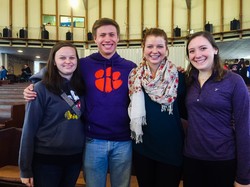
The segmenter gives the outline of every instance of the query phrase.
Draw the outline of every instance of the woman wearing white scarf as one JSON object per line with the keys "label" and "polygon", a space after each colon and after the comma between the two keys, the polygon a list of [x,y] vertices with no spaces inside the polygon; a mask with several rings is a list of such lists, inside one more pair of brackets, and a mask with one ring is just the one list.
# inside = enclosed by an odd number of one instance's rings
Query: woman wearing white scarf
{"label": "woman wearing white scarf", "polygon": [[131,101],[128,110],[131,121],[130,123],[131,135],[132,139],[135,139],[134,148],[134,164],[138,182],[140,187],[152,186],[156,187],[161,186],[178,187],[181,175],[183,134],[179,111],[179,107],[177,103],[177,96],[180,92],[184,97],[185,88],[183,78],[180,87],[180,79],[176,66],[167,59],[168,53],[166,33],[163,30],[156,28],[147,30],[143,43],[144,58],[142,63],[136,68],[131,71],[129,77],[129,95]]}
{"label": "woman wearing white scarf", "polygon": [[178,77],[178,73],[175,65],[166,59],[162,59],[164,60],[159,64],[158,70],[153,78],[148,62],[142,62],[138,68],[132,70],[129,76],[129,87],[130,93],[129,91],[131,102],[129,108],[129,115],[131,119],[131,135],[132,139],[135,139],[136,143],[142,142],[142,136],[143,134],[142,129],[142,125],[146,125],[146,114],[144,100],[144,94],[142,88],[143,88],[153,101],[157,102],[157,103],[161,104],[161,112],[168,110],[169,114],[173,114],[173,103],[177,97]]}

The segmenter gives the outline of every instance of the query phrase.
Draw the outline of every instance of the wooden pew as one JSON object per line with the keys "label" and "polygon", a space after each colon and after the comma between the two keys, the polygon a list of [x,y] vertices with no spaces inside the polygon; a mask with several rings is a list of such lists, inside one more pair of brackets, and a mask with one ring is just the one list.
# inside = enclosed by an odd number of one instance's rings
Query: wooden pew
{"label": "wooden pew", "polygon": [[3,99],[9,100],[22,99],[21,101],[25,101],[22,94],[13,92],[13,93],[6,92],[4,95],[3,91],[1,91],[0,98]]}
{"label": "wooden pew", "polygon": [[20,143],[21,133],[21,129],[13,127],[9,128],[8,128],[0,130],[0,186],[15,186],[17,187],[26,186],[21,183],[20,179],[20,175],[18,167],[18,158]]}
{"label": "wooden pew", "polygon": [[11,84],[11,81],[9,80],[0,80],[1,85],[4,84]]}
{"label": "wooden pew", "polygon": [[25,112],[25,104],[21,103],[5,104],[1,104],[0,102],[0,120],[1,128],[13,127],[22,128],[24,120]]}
{"label": "wooden pew", "polygon": [[11,104],[12,105],[17,103],[20,104],[26,104],[26,101],[23,99],[22,98],[10,99],[6,98],[8,99],[2,98],[0,96],[0,105],[4,104],[2,105],[7,104]]}
{"label": "wooden pew", "polygon": [[0,92],[2,97],[3,94],[3,96],[7,95],[11,95],[15,96],[18,95],[22,97],[23,97],[23,90],[30,84],[13,83],[15,84],[2,84],[2,86],[0,86]]}

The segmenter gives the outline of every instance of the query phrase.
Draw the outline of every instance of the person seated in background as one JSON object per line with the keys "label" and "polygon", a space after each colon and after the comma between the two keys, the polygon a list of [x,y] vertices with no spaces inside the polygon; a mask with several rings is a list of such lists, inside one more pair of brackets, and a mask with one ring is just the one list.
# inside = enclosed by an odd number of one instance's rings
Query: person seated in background
{"label": "person seated in background", "polygon": [[230,65],[230,70],[235,73],[239,74],[239,60],[237,59],[235,59],[234,63]]}
{"label": "person seated in background", "polygon": [[246,85],[247,83],[248,85],[249,81],[248,83],[249,79],[247,76],[247,73],[248,69],[246,65],[245,60],[242,58],[240,62],[241,62],[240,65],[240,69],[239,73],[240,75],[243,79]]}
{"label": "person seated in background", "polygon": [[8,72],[5,68],[5,66],[1,66],[0,75],[0,80],[6,80],[7,78],[7,74]]}
{"label": "person seated in background", "polygon": [[247,69],[247,73],[248,81],[247,85],[250,85],[250,69],[249,60],[246,60],[245,63]]}
{"label": "person seated in background", "polygon": [[223,66],[223,69],[228,70],[229,70],[229,67],[228,62],[225,62]]}
{"label": "person seated in background", "polygon": [[21,78],[21,81],[28,82],[30,77],[32,74],[30,67],[26,64],[25,64],[23,69],[22,67],[22,72],[21,76],[20,80]]}

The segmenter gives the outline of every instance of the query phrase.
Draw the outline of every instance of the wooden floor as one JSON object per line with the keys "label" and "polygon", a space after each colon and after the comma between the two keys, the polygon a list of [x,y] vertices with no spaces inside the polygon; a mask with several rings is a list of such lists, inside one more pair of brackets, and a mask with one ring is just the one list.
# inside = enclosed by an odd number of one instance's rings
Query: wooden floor
{"label": "wooden floor", "polygon": [[[134,176],[132,176],[131,179],[131,186],[129,187],[139,187],[137,183],[136,177]],[[179,186],[179,187],[183,187],[183,183],[182,180]],[[109,185],[107,185],[107,187],[112,187]]]}
{"label": "wooden floor", "polygon": [[[135,176],[131,176],[131,183],[130,187],[139,187],[138,183],[137,185],[137,180]],[[106,187],[111,187],[110,182],[110,177],[108,173],[107,180]],[[78,186],[77,184],[77,187],[82,187],[86,185],[84,181],[85,180],[81,181],[85,184],[83,186],[81,185]],[[183,185],[182,180],[179,186],[179,187],[183,187]]]}
{"label": "wooden floor", "polygon": [[[135,176],[132,176],[131,179],[131,183],[130,187],[139,187],[137,183],[137,180]],[[108,175],[107,179],[107,183],[106,187],[111,187],[109,177]],[[179,186],[179,187],[183,187],[183,183],[182,180]]]}
{"label": "wooden floor", "polygon": [[[131,179],[131,183],[130,187],[139,187],[137,183],[136,177],[134,176],[132,176]],[[106,187],[111,187],[109,178],[109,174],[107,178],[107,183]]]}
{"label": "wooden floor", "polygon": [[[139,187],[139,185],[137,183],[136,177],[134,176],[131,177],[130,187]],[[107,180],[107,186],[105,187],[111,187],[109,177],[108,175]],[[179,187],[183,187],[183,185],[182,180],[179,186]]]}

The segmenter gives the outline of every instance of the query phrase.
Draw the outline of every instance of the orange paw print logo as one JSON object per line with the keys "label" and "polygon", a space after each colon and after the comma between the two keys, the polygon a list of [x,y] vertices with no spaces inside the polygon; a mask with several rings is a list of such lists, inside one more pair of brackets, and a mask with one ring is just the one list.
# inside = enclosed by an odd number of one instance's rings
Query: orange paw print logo
{"label": "orange paw print logo", "polygon": [[[111,67],[110,67],[106,69],[106,77],[104,77],[105,73],[104,70],[98,70],[95,74],[96,79],[95,84],[98,89],[103,92],[110,92],[114,89],[118,89],[122,84],[122,80],[119,80],[121,73],[119,72],[113,72],[111,71]],[[112,77],[111,75],[112,72]]]}

